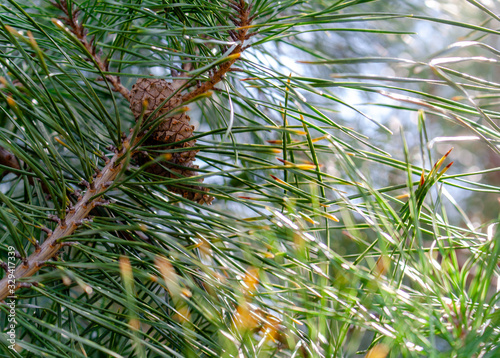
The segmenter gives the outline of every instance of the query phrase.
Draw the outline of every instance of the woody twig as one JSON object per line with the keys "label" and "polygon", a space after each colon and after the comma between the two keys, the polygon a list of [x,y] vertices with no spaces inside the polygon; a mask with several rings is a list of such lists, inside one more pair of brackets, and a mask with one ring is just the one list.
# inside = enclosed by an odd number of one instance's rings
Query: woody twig
{"label": "woody twig", "polygon": [[[107,189],[121,171],[124,161],[120,161],[121,156],[124,155],[129,147],[127,138],[123,143],[123,149],[114,156],[98,175],[93,185],[94,189],[89,189],[80,199],[75,206],[71,209],[66,217],[61,219],[53,232],[48,231],[46,239],[40,246],[36,247],[34,252],[26,258],[21,258],[22,262],[15,270],[13,274],[16,283],[15,289],[22,287],[21,283],[17,281],[31,276],[35,273],[46,263],[56,256],[63,245],[59,240],[63,238],[69,236],[87,219],[90,212],[97,204],[101,200],[99,195]],[[6,277],[0,281],[0,301],[15,294],[9,288],[9,279]]]}
{"label": "woody twig", "polygon": [[251,6],[243,0],[237,1],[230,1],[231,7],[237,11],[236,17],[232,18],[233,23],[238,27],[237,29],[228,31],[234,41],[238,41],[239,43],[230,54],[230,59],[219,66],[219,67],[210,78],[210,79],[194,90],[186,94],[182,97],[182,101],[186,102],[196,97],[213,89],[215,85],[223,79],[225,74],[231,70],[231,66],[238,60],[239,56],[244,50],[244,41],[255,35],[257,33],[249,33],[249,29],[254,16],[251,16]]}
{"label": "woody twig", "polygon": [[[122,141],[120,148],[115,154],[98,173],[95,179],[84,195],[80,196],[74,207],[70,208],[65,218],[56,218],[58,223],[53,231],[47,230],[47,236],[43,244],[35,246],[35,251],[27,257],[21,257],[22,263],[12,272],[17,282],[13,293],[9,288],[9,281],[6,276],[0,282],[0,302],[9,296],[15,294],[15,290],[25,286],[20,281],[34,275],[38,270],[56,257],[63,245],[62,240],[75,232],[80,225],[88,219],[90,211],[102,201],[101,197],[107,189],[116,181],[119,174],[123,172],[123,166],[127,161],[121,159],[128,154],[129,148],[134,148],[141,139],[134,137],[132,133]],[[230,33],[232,39],[240,42],[232,52],[233,57],[219,66],[207,82],[181,97],[180,105],[212,89],[224,76],[230,69],[244,49],[243,42],[254,34],[248,34],[249,26],[253,18],[250,14],[250,6],[243,0],[230,1],[231,7],[235,9],[237,14],[233,21],[238,28]],[[70,28],[72,32],[91,55],[94,63],[102,72],[108,72],[108,62],[102,58],[96,51],[94,40],[87,40],[87,33],[82,24],[78,22],[77,17],[79,9],[69,8],[66,0],[61,0],[57,3],[53,3],[66,15],[62,18]],[[10,153],[0,146],[0,163],[14,169],[19,168],[19,161]],[[106,79],[113,85],[115,90],[122,94],[128,101],[131,93],[120,82],[119,77],[112,75],[105,75]],[[172,99],[178,107],[179,97],[173,97]],[[167,103],[166,106],[173,106],[174,103]]]}
{"label": "woody twig", "polygon": [[[97,67],[104,73],[109,71],[109,62],[107,59],[103,59],[101,54],[97,50],[96,42],[94,36],[89,40],[87,36],[88,32],[78,20],[78,16],[81,11],[73,6],[73,4],[68,5],[67,0],[60,0],[56,2],[51,3],[65,14],[65,15],[60,18],[62,20],[69,26],[70,30],[78,39],[88,52]],[[119,77],[114,75],[107,74],[103,76],[113,85],[115,91],[119,92],[125,99],[129,100],[129,90],[121,84],[121,81]]]}

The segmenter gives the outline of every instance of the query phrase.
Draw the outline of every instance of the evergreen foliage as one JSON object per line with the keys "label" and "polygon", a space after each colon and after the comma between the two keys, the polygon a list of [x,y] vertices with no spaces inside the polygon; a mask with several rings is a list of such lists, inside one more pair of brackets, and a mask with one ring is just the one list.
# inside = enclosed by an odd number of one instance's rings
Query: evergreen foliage
{"label": "evergreen foliage", "polygon": [[[500,243],[496,234],[498,203],[486,208],[480,223],[470,218],[460,195],[499,195],[499,186],[483,178],[494,178],[500,171],[483,157],[475,157],[475,170],[461,164],[460,154],[471,148],[498,159],[500,139],[498,89],[494,76],[499,59],[498,15],[477,0],[459,2],[478,16],[467,22],[426,13],[424,8],[385,10],[390,1],[358,0],[319,1],[281,0],[77,0],[7,0],[0,7],[0,259],[5,272],[0,273],[0,351],[2,357],[470,357],[500,357],[499,270]],[[412,38],[414,23],[451,28],[463,37],[440,52],[413,59],[378,55],[375,47]],[[417,125],[391,126],[385,114],[415,121]],[[356,50],[356,38],[369,37],[374,48]],[[342,53],[332,41],[345,37],[347,45]],[[169,82],[167,90],[151,89],[151,85]],[[379,63],[394,74],[374,72]],[[438,125],[445,130],[442,136],[431,134]],[[11,323],[15,326],[15,345],[10,339]],[[11,302],[15,303],[15,322],[11,318]]]}

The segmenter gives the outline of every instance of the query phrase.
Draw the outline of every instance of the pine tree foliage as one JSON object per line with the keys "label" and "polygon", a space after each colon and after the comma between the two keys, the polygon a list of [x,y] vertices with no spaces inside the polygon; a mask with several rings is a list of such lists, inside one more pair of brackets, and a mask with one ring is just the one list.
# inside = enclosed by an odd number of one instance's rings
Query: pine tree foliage
{"label": "pine tree foliage", "polygon": [[[492,76],[499,58],[497,14],[477,0],[462,1],[461,5],[480,14],[479,21],[464,22],[421,13],[384,12],[385,1],[213,0],[85,0],[25,1],[7,0],[0,5],[0,258],[4,273],[0,273],[0,352],[6,357],[499,357],[500,324],[498,287],[500,243],[495,234],[497,221],[473,223],[450,192],[499,194],[499,186],[470,178],[498,174],[498,168],[474,169],[452,165],[456,150],[439,152],[430,144],[446,140],[458,147],[470,141],[498,157],[499,123],[498,84]],[[436,24],[463,33],[463,39],[440,52],[416,59],[355,55],[348,57],[323,51],[331,34],[369,35],[374,43],[412,35],[411,23]],[[417,120],[414,132],[393,133],[376,108]],[[429,133],[429,119],[463,131],[443,139]],[[394,69],[395,77],[360,70],[380,62]],[[310,72],[300,73],[285,60],[291,56]],[[379,137],[402,145],[393,154]],[[345,93],[368,99],[369,105],[359,105]]]}

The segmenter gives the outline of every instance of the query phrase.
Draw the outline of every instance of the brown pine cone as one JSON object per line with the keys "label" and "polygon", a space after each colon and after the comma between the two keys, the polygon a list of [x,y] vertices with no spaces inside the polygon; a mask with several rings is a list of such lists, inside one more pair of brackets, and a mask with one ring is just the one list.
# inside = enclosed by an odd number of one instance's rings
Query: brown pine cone
{"label": "brown pine cone", "polygon": [[[193,136],[194,126],[190,125],[190,118],[185,112],[171,117],[165,117],[144,144],[151,146],[156,146],[165,143],[171,144],[168,149],[186,148],[187,150],[172,153],[172,157],[167,161],[147,167],[147,172],[169,178],[189,177],[196,175],[197,166],[192,164],[198,150],[188,150],[196,145],[195,139],[187,140]],[[148,119],[150,122],[180,106],[182,102],[180,93],[170,97],[176,89],[173,84],[161,79],[141,78],[133,85],[130,95],[130,107],[137,121],[141,114],[145,103],[147,104],[144,114],[144,119]],[[176,186],[167,186],[168,190],[201,204],[205,203],[210,204],[213,198],[206,193],[209,189],[199,186],[180,185]],[[147,155],[136,155],[135,159],[141,164],[147,163]],[[170,98],[153,118],[148,118],[163,101]],[[161,154],[157,152],[150,151],[148,154],[154,158]],[[179,169],[178,166],[183,166],[190,169]],[[205,193],[192,192],[193,189]]]}
{"label": "brown pine cone", "polygon": [[[147,172],[167,178],[178,179],[184,177],[188,177],[195,176],[198,166],[190,163],[181,168],[173,166],[173,160],[153,164],[146,169]],[[196,185],[191,185],[178,184],[174,185],[167,185],[167,189],[172,192],[183,196],[183,197],[201,204],[211,204],[214,198],[206,193],[210,192],[208,188]],[[135,154],[135,158],[140,165],[142,165],[150,161],[147,153],[139,152]],[[197,179],[197,181],[201,183],[204,179]]]}
{"label": "brown pine cone", "polygon": [[[175,91],[175,87],[169,82],[162,79],[140,78],[133,86],[130,95],[130,107],[137,120],[142,113],[144,101],[147,101],[147,106],[143,117],[147,119],[163,101],[170,97]],[[153,139],[165,143],[169,143],[178,142],[190,138],[193,134],[194,126],[190,125],[190,119],[187,114],[182,113],[164,119],[156,129],[153,134]],[[181,95],[178,93],[169,100],[156,114],[150,121],[168,113],[181,104]]]}
{"label": "brown pine cone", "polygon": [[[207,194],[209,190],[208,188],[196,185],[179,185],[177,186],[167,186],[168,190],[175,193],[181,194],[183,197],[196,202],[200,204],[206,204],[210,205],[215,198]],[[198,166],[190,164],[189,169],[181,168],[171,168],[170,177],[174,179],[193,176],[197,174],[195,170],[198,169]],[[201,182],[204,180],[199,178],[197,181]]]}

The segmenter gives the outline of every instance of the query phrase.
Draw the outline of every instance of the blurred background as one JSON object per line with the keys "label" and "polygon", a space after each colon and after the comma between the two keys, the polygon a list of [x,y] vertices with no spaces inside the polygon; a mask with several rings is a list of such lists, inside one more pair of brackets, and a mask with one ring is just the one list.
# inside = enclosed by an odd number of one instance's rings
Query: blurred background
{"label": "blurred background", "polygon": [[[332,101],[324,101],[326,109],[335,121],[369,137],[371,142],[398,159],[404,161],[404,148],[401,138],[401,129],[408,144],[411,163],[429,169],[435,161],[453,147],[449,159],[455,162],[448,173],[471,173],[461,178],[467,181],[449,181],[456,186],[447,186],[445,190],[457,202],[455,206],[444,200],[450,211],[449,219],[453,224],[479,226],[498,218],[498,195],[495,188],[500,182],[500,157],[466,125],[444,115],[436,109],[408,103],[404,111],[402,103],[374,92],[384,90],[415,98],[424,98],[430,103],[439,104],[454,110],[472,105],[465,94],[453,85],[453,81],[471,85],[464,90],[482,109],[495,111],[499,109],[498,53],[492,53],[484,44],[498,49],[500,44],[498,35],[486,34],[467,28],[452,26],[459,22],[495,28],[498,24],[499,3],[495,1],[437,1],[385,0],[355,6],[355,12],[370,14],[381,12],[395,14],[393,19],[367,22],[359,21],[343,23],[341,28],[325,33],[311,30],[319,26],[311,26],[310,30],[296,36],[298,45],[295,47],[282,43],[268,45],[268,56],[263,58],[271,67],[291,69],[293,76],[316,77],[340,83],[329,91],[344,102],[362,111],[364,116],[342,104],[332,105]],[[364,161],[361,165],[362,171],[368,175],[378,188],[405,182],[405,173],[390,167],[381,167],[372,161]],[[421,141],[417,109],[426,109],[426,128],[428,137]],[[440,59],[449,59],[443,63],[447,79],[434,72],[429,64]],[[462,113],[471,121],[483,124],[485,120],[472,111]],[[403,34],[365,33],[364,29],[376,29],[378,23],[380,31],[398,31]],[[327,171],[335,176],[340,172],[324,157]],[[310,4],[318,9],[331,5],[331,1],[317,1]],[[321,105],[321,97],[304,93],[308,100]],[[403,13],[418,14],[414,19],[397,17]],[[480,5],[492,10],[491,16],[487,16]],[[431,158],[421,150],[421,142],[429,151]],[[460,189],[462,185],[476,190],[472,191]],[[371,85],[373,91],[360,90]],[[450,104],[444,99],[451,99],[456,103]],[[484,45],[475,45],[473,41],[479,41]],[[493,115],[493,119],[498,123],[498,118]],[[443,21],[432,21],[433,17]],[[475,84],[486,85],[481,88]]]}

